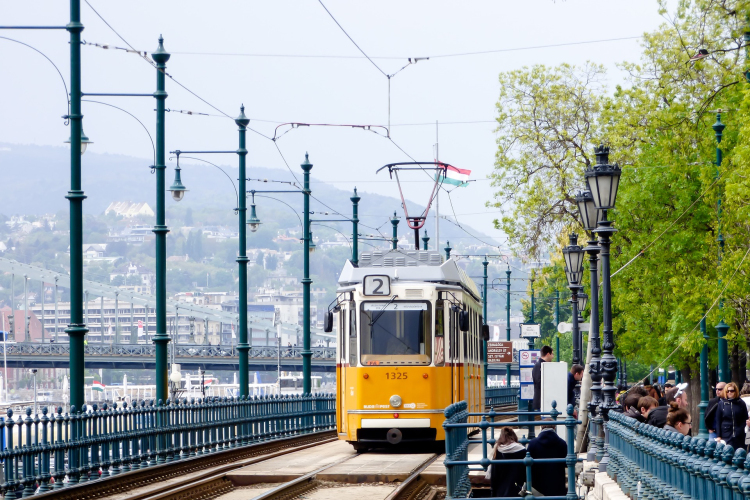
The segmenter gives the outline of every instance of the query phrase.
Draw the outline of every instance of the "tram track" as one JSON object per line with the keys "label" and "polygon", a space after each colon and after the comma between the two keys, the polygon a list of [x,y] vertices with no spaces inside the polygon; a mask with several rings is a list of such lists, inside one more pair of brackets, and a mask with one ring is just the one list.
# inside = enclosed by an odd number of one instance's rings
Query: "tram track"
{"label": "tram track", "polygon": [[[34,499],[75,500],[86,500],[126,498],[129,500],[208,499],[214,498],[227,490],[224,478],[228,472],[249,465],[290,453],[337,440],[336,431],[325,431],[264,442],[230,449],[128,472],[104,479],[95,480],[36,495]],[[161,482],[161,486],[153,486]]]}

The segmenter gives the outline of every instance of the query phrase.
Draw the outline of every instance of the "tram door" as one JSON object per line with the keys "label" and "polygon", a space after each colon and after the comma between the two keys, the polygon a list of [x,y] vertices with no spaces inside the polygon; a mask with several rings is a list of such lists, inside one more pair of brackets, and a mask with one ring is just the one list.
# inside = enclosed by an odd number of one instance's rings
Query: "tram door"
{"label": "tram door", "polygon": [[342,306],[341,310],[338,315],[337,331],[338,335],[337,341],[338,345],[338,355],[337,364],[340,368],[339,369],[337,384],[338,392],[337,411],[337,415],[339,426],[339,433],[347,434],[348,425],[346,415],[346,354],[347,356],[346,348],[348,343],[346,327],[346,320],[348,307]]}
{"label": "tram door", "polygon": [[463,381],[461,371],[461,362],[462,358],[461,351],[460,335],[458,327],[458,312],[451,307],[449,316],[450,342],[449,350],[451,362],[452,396],[452,400],[454,403],[462,400],[462,395],[461,390]]}

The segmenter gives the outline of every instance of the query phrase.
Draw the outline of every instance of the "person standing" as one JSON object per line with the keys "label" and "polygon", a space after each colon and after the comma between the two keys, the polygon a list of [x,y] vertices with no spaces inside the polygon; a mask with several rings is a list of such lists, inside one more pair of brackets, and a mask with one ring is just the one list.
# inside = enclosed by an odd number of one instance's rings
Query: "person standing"
{"label": "person standing", "polygon": [[715,440],[717,436],[714,426],[715,420],[715,414],[716,406],[720,399],[720,398],[724,396],[723,392],[726,385],[726,382],[717,382],[715,389],[715,397],[709,400],[704,419],[704,422],[709,433],[709,440]]}
{"label": "person standing", "polygon": [[[566,496],[567,492],[566,479],[566,465],[564,461],[559,463],[532,463],[532,487],[544,496]],[[554,425],[543,425],[538,436],[530,441],[528,445],[528,452],[533,459],[553,459],[566,458],[567,452],[567,443],[557,435]],[[542,420],[552,420],[546,418]]]}
{"label": "person standing", "polygon": [[720,398],[715,410],[715,419],[714,428],[719,439],[736,450],[745,447],[745,427],[749,418],[747,406],[740,398],[738,386],[733,382],[729,382],[724,389],[724,397]]}
{"label": "person standing", "polygon": [[553,357],[553,350],[550,346],[545,345],[541,348],[540,357],[532,369],[532,378],[534,389],[534,394],[532,404],[533,411],[540,411],[541,407],[541,367],[542,363],[551,361]]}
{"label": "person standing", "polygon": [[679,407],[678,403],[673,401],[670,405],[666,424],[663,428],[666,430],[679,433],[683,435],[688,435],[691,433],[692,425],[692,420],[688,411],[684,408]]}
{"label": "person standing", "polygon": [[567,405],[575,405],[575,389],[576,383],[582,380],[584,372],[584,367],[580,365],[576,364],[572,366],[570,371],[568,375],[567,398]]}

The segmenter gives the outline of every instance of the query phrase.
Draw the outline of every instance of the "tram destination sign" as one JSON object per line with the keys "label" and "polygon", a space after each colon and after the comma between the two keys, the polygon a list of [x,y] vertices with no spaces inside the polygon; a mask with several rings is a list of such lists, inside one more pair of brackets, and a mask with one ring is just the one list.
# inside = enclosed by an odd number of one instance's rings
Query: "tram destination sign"
{"label": "tram destination sign", "polygon": [[487,344],[487,357],[488,363],[513,363],[513,345],[512,341],[489,341]]}

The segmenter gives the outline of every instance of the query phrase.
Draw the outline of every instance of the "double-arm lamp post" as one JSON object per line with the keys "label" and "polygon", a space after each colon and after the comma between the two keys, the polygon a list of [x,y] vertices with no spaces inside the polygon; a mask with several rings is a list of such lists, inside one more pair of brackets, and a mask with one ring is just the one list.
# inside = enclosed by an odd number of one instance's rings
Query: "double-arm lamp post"
{"label": "double-arm lamp post", "polygon": [[[239,334],[239,341],[237,346],[239,362],[239,391],[240,397],[249,397],[249,365],[248,352],[250,348],[248,340],[247,315],[248,304],[247,287],[247,270],[248,258],[246,254],[247,244],[247,212],[245,191],[246,187],[246,157],[248,153],[246,146],[246,132],[249,120],[244,113],[244,104],[240,109],[240,115],[234,120],[238,127],[239,135],[238,149],[234,151],[187,151],[177,150],[170,152],[176,155],[177,159],[174,182],[169,189],[175,202],[182,200],[187,190],[181,180],[181,170],[179,166],[179,159],[181,154],[237,154],[239,162],[239,193],[243,194],[237,196],[237,206],[235,210],[239,217],[238,221],[239,243],[237,262],[239,274],[238,290]],[[157,393],[159,393],[159,388],[157,384]]]}
{"label": "double-arm lamp post", "polygon": [[[352,262],[357,265],[358,259],[358,204],[361,198],[357,194],[356,187],[351,198],[353,214],[352,219],[329,219],[318,221],[310,220],[310,206],[309,201],[311,193],[310,186],[310,172],[313,166],[309,161],[308,154],[306,153],[304,162],[301,166],[303,173],[303,190],[248,190],[252,197],[250,219],[248,223],[252,232],[256,231],[262,223],[257,214],[255,200],[255,193],[271,194],[276,193],[294,193],[303,194],[304,198],[303,211],[303,277],[302,281],[303,287],[303,348],[302,352],[303,362],[303,393],[308,395],[312,393],[311,374],[311,359],[312,353],[310,349],[311,333],[310,290],[312,282],[310,275],[309,255],[314,250],[315,246],[312,240],[311,224],[315,222],[352,222],[353,227],[352,242]],[[243,185],[242,192],[244,197],[245,190]]]}

